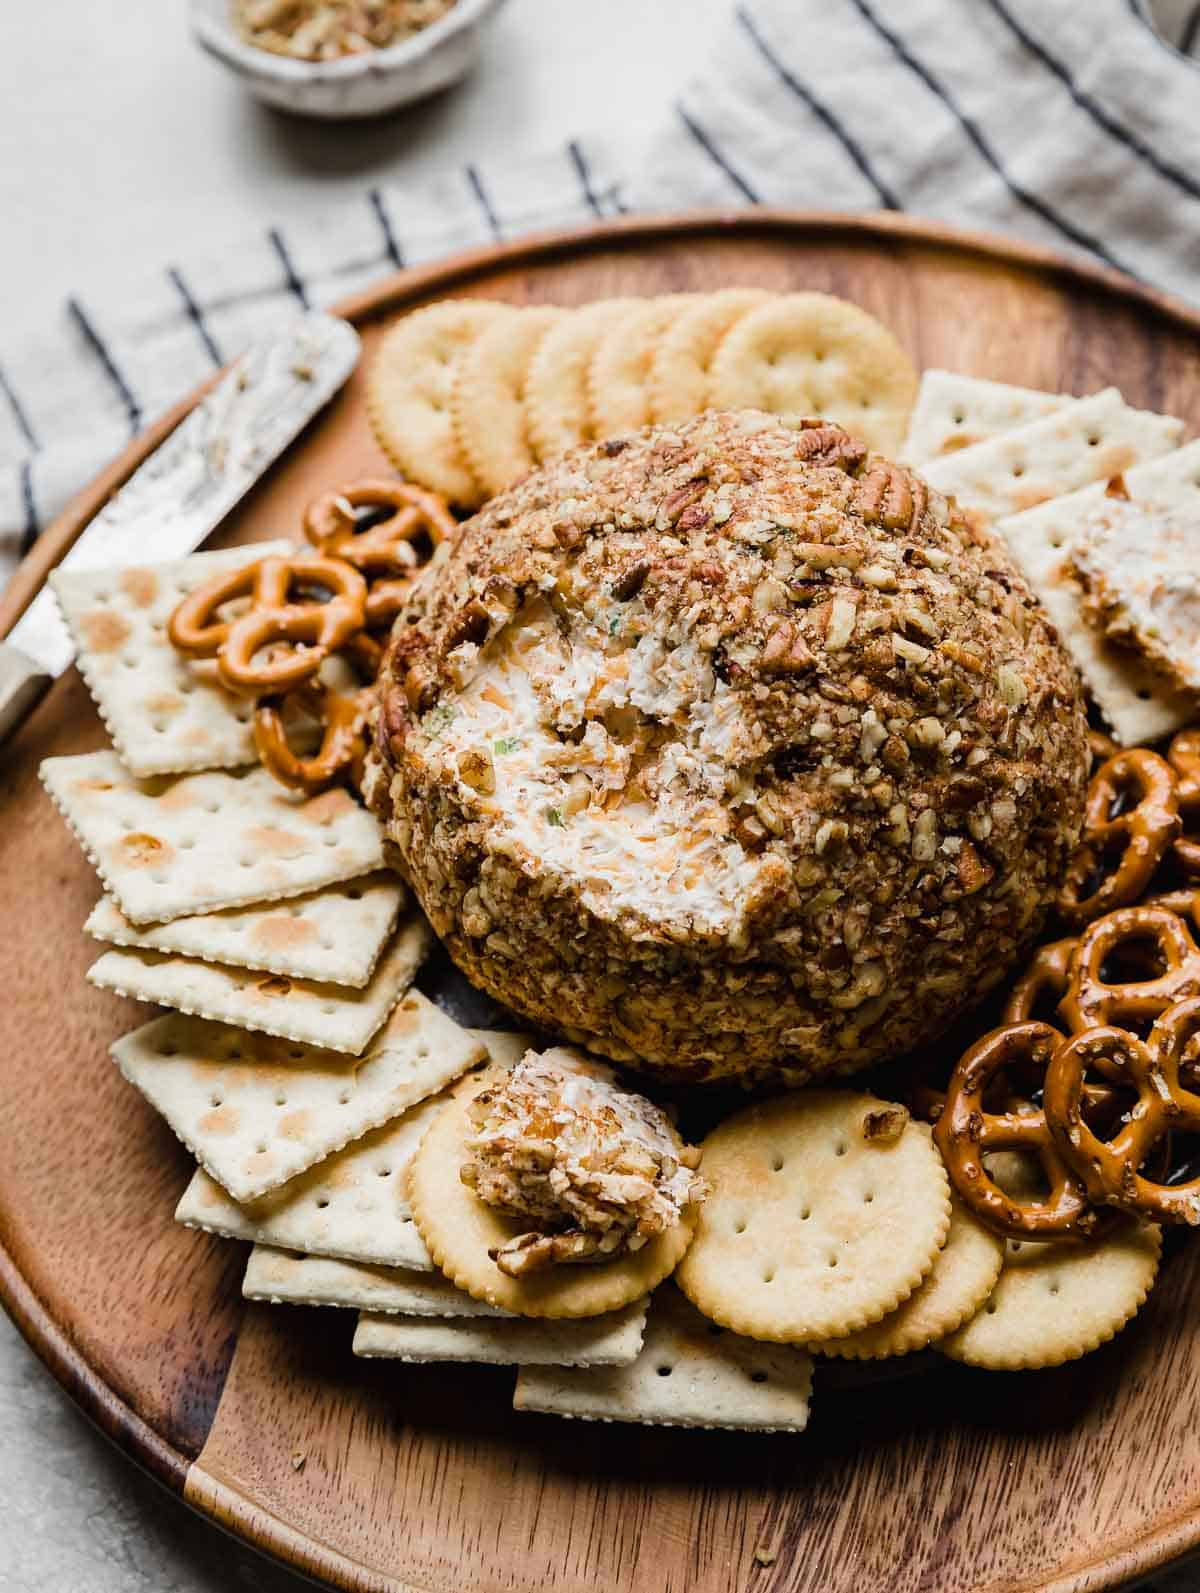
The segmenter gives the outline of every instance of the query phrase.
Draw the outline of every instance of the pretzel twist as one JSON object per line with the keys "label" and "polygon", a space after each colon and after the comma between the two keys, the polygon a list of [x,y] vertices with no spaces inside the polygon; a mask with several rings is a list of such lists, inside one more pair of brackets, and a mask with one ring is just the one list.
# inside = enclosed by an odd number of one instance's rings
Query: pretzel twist
{"label": "pretzel twist", "polygon": [[[355,689],[342,689],[326,684],[318,678],[286,693],[265,697],[257,704],[253,723],[254,741],[261,762],[277,780],[288,786],[312,794],[347,776],[354,787],[360,785],[367,742],[367,721],[375,696],[373,684],[382,650],[371,637],[360,633],[346,649],[366,683]],[[322,726],[321,740],[316,753],[304,758],[292,749],[287,730],[286,712],[294,704]]]}
{"label": "pretzel twist", "polygon": [[[1157,1020],[1146,1042],[1117,1027],[1098,1027],[1075,1036],[1057,1049],[1046,1072],[1044,1114],[1061,1152],[1093,1200],[1166,1221],[1200,1225],[1200,1177],[1171,1185],[1146,1175],[1145,1163],[1170,1131],[1200,1132],[1200,1096],[1181,1082],[1181,1067],[1195,1067],[1200,1044],[1200,999],[1192,997],[1168,1008]],[[1096,1069],[1137,1090],[1137,1100],[1110,1138],[1099,1135],[1087,1120],[1083,1094],[1088,1069]]]}
{"label": "pretzel twist", "polygon": [[1180,732],[1171,740],[1166,759],[1177,776],[1177,802],[1181,820],[1181,832],[1172,845],[1173,859],[1189,878],[1200,878],[1200,729],[1192,728]]}
{"label": "pretzel twist", "polygon": [[[1132,1031],[1157,1019],[1178,1001],[1200,993],[1200,951],[1185,922],[1175,913],[1160,906],[1143,905],[1118,909],[1091,925],[1079,940],[1071,963],[1069,987],[1058,1008],[1073,1035],[1098,1026],[1115,1026]],[[1144,956],[1148,942],[1161,972],[1149,978],[1114,982],[1104,978],[1105,966],[1122,954]]]}
{"label": "pretzel twist", "polygon": [[[368,688],[345,694],[310,681],[282,697],[266,697],[257,705],[254,718],[254,742],[261,762],[278,781],[294,789],[314,794],[348,774],[354,785],[359,783],[365,748],[363,733],[374,693]],[[284,719],[284,707],[293,696],[310,715],[322,724],[322,738],[317,752],[305,758],[291,750]]]}
{"label": "pretzel twist", "polygon": [[1066,938],[1040,947],[1021,976],[1013,986],[1003,1011],[1003,1023],[1009,1025],[1033,1021],[1038,1015],[1038,1007],[1055,1012],[1068,989],[1071,960],[1078,943],[1075,938]]}
{"label": "pretzel twist", "polygon": [[[1101,1225],[1101,1216],[1090,1203],[1085,1188],[1059,1150],[1042,1109],[1029,1103],[1012,1110],[990,1111],[984,1107],[984,1094],[1004,1070],[1017,1066],[1043,1074],[1063,1036],[1048,1024],[1033,1021],[1000,1027],[983,1036],[960,1059],[947,1088],[945,1107],[934,1128],[934,1137],[955,1190],[972,1211],[993,1230],[1014,1238],[1082,1240],[1094,1236]],[[1022,1199],[1005,1193],[987,1172],[983,1158],[988,1151],[1019,1148],[1037,1157],[1049,1189],[1045,1197]]]}
{"label": "pretzel twist", "polygon": [[[1176,794],[1177,778],[1167,761],[1145,748],[1120,751],[1097,768],[1088,788],[1082,841],[1070,863],[1059,901],[1059,912],[1068,925],[1081,926],[1107,912],[1136,902],[1178,834],[1181,822]],[[1114,868],[1106,872],[1095,889],[1088,890],[1091,881],[1116,854],[1120,854]],[[1134,799],[1125,811],[1116,811],[1122,801]]]}
{"label": "pretzel twist", "polygon": [[[1003,1023],[1008,1026],[1041,1019],[1064,1035],[1071,1032],[1060,1010],[1062,1000],[1071,987],[1070,966],[1079,941],[1067,938],[1043,946],[1037,951],[1024,972],[1013,987],[1003,1011]],[[1117,1103],[1117,1091],[1109,1085],[1089,1082],[1084,1091],[1084,1104],[1089,1111],[1113,1110]],[[1045,1017],[1047,1009],[1054,1016]]]}
{"label": "pretzel twist", "polygon": [[[348,775],[353,783],[360,778],[366,743],[366,727],[383,648],[368,632],[390,626],[411,598],[414,578],[441,544],[456,533],[457,523],[442,498],[403,481],[367,478],[318,497],[303,514],[304,535],[314,551],[267,558],[219,576],[189,595],[173,612],[167,625],[171,642],[188,657],[215,660],[220,679],[231,689],[257,696],[253,731],[261,762],[284,784],[312,792]],[[316,720],[322,735],[317,753],[304,758],[292,748],[287,726],[297,709]],[[322,677],[323,664],[336,655],[358,676],[358,685],[346,688]],[[235,603],[242,612],[221,612]]]}
{"label": "pretzel twist", "polygon": [[[319,554],[300,554],[286,557],[271,556],[214,579],[186,597],[169,618],[168,635],[176,648],[194,658],[216,657],[221,679],[233,690],[254,692],[286,692],[314,678],[324,659],[346,645],[365,624],[367,588],[363,575],[344,561]],[[250,609],[233,620],[218,619],[220,608],[237,599],[249,599]],[[327,592],[328,601],[293,602],[297,592]],[[269,648],[269,656],[258,662],[256,655]]]}
{"label": "pretzel twist", "polygon": [[1165,909],[1184,919],[1190,919],[1193,927],[1200,928],[1200,881],[1190,886],[1156,892],[1146,895],[1138,905]]}
{"label": "pretzel twist", "polygon": [[[372,630],[391,625],[409,598],[414,576],[426,561],[419,546],[426,538],[432,551],[456,532],[457,523],[444,501],[435,494],[402,481],[367,478],[317,498],[304,513],[303,528],[306,539],[324,555],[343,559],[370,578],[366,623]],[[380,514],[384,516],[360,531],[360,524]]]}
{"label": "pretzel twist", "polygon": [[172,611],[167,623],[167,636],[175,648],[193,658],[213,658],[227,639],[233,621],[216,619],[217,613],[225,604],[251,595],[257,570],[262,560],[215,577],[193,591]]}

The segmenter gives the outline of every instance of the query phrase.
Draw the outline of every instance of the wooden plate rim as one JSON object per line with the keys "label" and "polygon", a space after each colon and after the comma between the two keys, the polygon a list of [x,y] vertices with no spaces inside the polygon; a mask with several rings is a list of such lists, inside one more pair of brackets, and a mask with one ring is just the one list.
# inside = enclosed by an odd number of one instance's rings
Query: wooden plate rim
{"label": "wooden plate rim", "polygon": [[[887,245],[911,243],[997,260],[1129,300],[1200,337],[1200,309],[1102,265],[1019,240],[893,212],[823,212],[757,208],[737,211],[707,210],[609,219],[484,246],[386,276],[370,288],[330,306],[331,311],[357,324],[434,294],[459,288],[478,275],[606,245],[635,245],[674,235],[742,232],[842,234]],[[297,1571],[322,1578],[351,1593],[419,1593],[323,1545],[316,1545],[220,1478],[202,1473],[203,1505],[184,1492],[196,1461],[171,1445],[114,1392],[77,1349],[15,1265],[3,1241],[4,1214],[0,1210],[0,1298],[24,1338],[84,1414],[134,1462],[216,1524]],[[220,378],[219,370],[142,431],[44,530],[0,597],[0,639],[9,632],[53,569],[101,508]],[[1094,1593],[1143,1576],[1200,1548],[1200,1500],[1165,1524],[1102,1547],[1096,1557],[1036,1586],[1037,1593]]]}

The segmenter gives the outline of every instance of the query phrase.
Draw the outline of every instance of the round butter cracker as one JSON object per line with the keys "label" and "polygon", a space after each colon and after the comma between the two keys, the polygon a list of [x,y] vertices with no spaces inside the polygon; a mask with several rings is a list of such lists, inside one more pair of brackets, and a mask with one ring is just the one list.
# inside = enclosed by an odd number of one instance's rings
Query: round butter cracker
{"label": "round butter cracker", "polygon": [[818,292],[781,296],[745,314],[727,333],[713,357],[710,405],[720,409],[755,408],[778,414],[801,414],[834,420],[877,451],[893,457],[901,446],[918,388],[918,373],[899,343],[884,326],[856,305]]}
{"label": "round butter cracker", "polygon": [[496,1075],[484,1072],[466,1079],[427,1131],[410,1167],[407,1193],[415,1224],[436,1265],[459,1288],[476,1299],[521,1316],[551,1318],[589,1317],[615,1310],[643,1297],[674,1270],[693,1237],[694,1219],[691,1214],[635,1252],[601,1264],[562,1264],[520,1280],[507,1277],[492,1261],[488,1252],[531,1226],[527,1220],[507,1217],[477,1198],[458,1175],[466,1156],[465,1143],[472,1132],[467,1113],[470,1101]]}
{"label": "round butter cracker", "polygon": [[470,344],[490,326],[515,313],[511,307],[489,301],[466,299],[442,301],[405,316],[385,335],[369,368],[366,385],[367,413],[378,444],[397,469],[408,478],[463,507],[476,507],[484,500],[484,491],[459,448],[451,412],[451,393],[456,362]]}
{"label": "round butter cracker", "polygon": [[587,376],[592,435],[598,438],[614,437],[649,424],[652,418],[647,383],[653,358],[660,338],[695,299],[690,294],[664,295],[636,305],[607,330],[596,345]]}
{"label": "round butter cracker", "polygon": [[526,384],[526,407],[530,439],[540,464],[555,458],[574,446],[593,439],[588,389],[588,373],[593,355],[603,335],[641,302],[631,297],[598,301],[573,311],[545,334],[532,357]]}
{"label": "round butter cracker", "polygon": [[885,1318],[852,1334],[808,1346],[814,1352],[854,1360],[872,1360],[905,1355],[924,1348],[953,1331],[976,1312],[992,1292],[1004,1261],[1004,1242],[978,1222],[960,1202],[952,1197],[950,1225],[945,1245],[938,1253],[931,1272],[911,1296]]}
{"label": "round butter cracker", "polygon": [[993,1370],[1037,1369],[1057,1365],[1081,1357],[1111,1339],[1139,1311],[1156,1277],[1162,1242],[1161,1229],[1132,1219],[1102,1240],[1090,1244],[1008,1241],[1005,1262],[996,1286],[981,1311],[934,1347],[952,1359]]}
{"label": "round butter cracker", "polygon": [[524,398],[528,370],[534,352],[546,331],[567,312],[550,307],[521,309],[492,323],[467,347],[455,365],[451,396],[451,409],[457,442],[474,475],[490,495],[501,492],[528,474],[537,464],[529,439]]}
{"label": "round butter cracker", "polygon": [[650,416],[657,423],[674,422],[694,417],[710,406],[711,361],[724,336],[740,318],[772,297],[766,290],[730,289],[701,296],[681,311],[663,333],[656,346],[647,379]]}
{"label": "round butter cracker", "polygon": [[[845,1336],[882,1319],[913,1293],[931,1269],[948,1233],[951,1206],[948,1180],[928,1127],[870,1096],[846,1091],[804,1090],[749,1107],[720,1124],[704,1141],[701,1170],[712,1189],[699,1214],[695,1241],[680,1265],[676,1282],[703,1314],[732,1331],[757,1339],[805,1344]],[[877,1115],[897,1112],[904,1126],[897,1136],[885,1140],[869,1135]]]}

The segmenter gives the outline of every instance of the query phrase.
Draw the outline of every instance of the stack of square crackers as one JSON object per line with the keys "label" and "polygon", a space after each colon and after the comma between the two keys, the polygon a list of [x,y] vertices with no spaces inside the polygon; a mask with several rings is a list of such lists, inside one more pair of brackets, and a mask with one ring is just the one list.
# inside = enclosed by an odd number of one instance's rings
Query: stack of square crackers
{"label": "stack of square crackers", "polygon": [[1002,537],[1056,625],[1095,702],[1119,742],[1128,745],[1152,742],[1197,718],[1196,696],[1177,690],[1166,674],[1153,670],[1135,649],[1114,646],[1089,620],[1073,557],[1112,492],[1149,513],[1123,521],[1124,555],[1150,570],[1166,561],[1155,545],[1158,510],[1200,524],[1200,441],[1181,446],[1184,424],[1173,417],[1132,409],[1113,387],[1081,399],[937,371],[924,373],[901,457],[940,491],[954,495],[965,510],[986,517]]}
{"label": "stack of square crackers", "polygon": [[166,634],[167,621],[180,600],[204,581],[282,546],[266,544],[119,570],[57,571],[51,584],[78,650],[79,666],[114,742],[115,750],[45,761],[41,778],[101,877],[105,892],[84,927],[109,947],[88,973],[96,985],[206,1020],[241,1026],[247,1030],[360,1057],[405,995],[433,940],[420,913],[407,908],[405,887],[384,870],[379,826],[344,789],[301,800],[255,766],[251,704],[224,689],[211,662],[196,663],[177,654]]}

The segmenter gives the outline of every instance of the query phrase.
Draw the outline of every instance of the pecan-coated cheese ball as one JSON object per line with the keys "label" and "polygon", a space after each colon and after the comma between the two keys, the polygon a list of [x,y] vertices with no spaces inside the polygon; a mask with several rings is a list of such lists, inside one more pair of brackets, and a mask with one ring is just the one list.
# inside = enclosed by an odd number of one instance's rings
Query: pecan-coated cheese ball
{"label": "pecan-coated cheese ball", "polygon": [[850,1070],[928,1039],[1003,975],[1036,934],[1080,831],[1088,756],[1080,683],[1055,633],[1000,543],[905,469],[873,455],[835,426],[743,410],[577,449],[493,500],[434,561],[391,638],[367,790],[421,904],[465,975],[531,1022],[679,1081],[774,1078],[794,1082]]}

